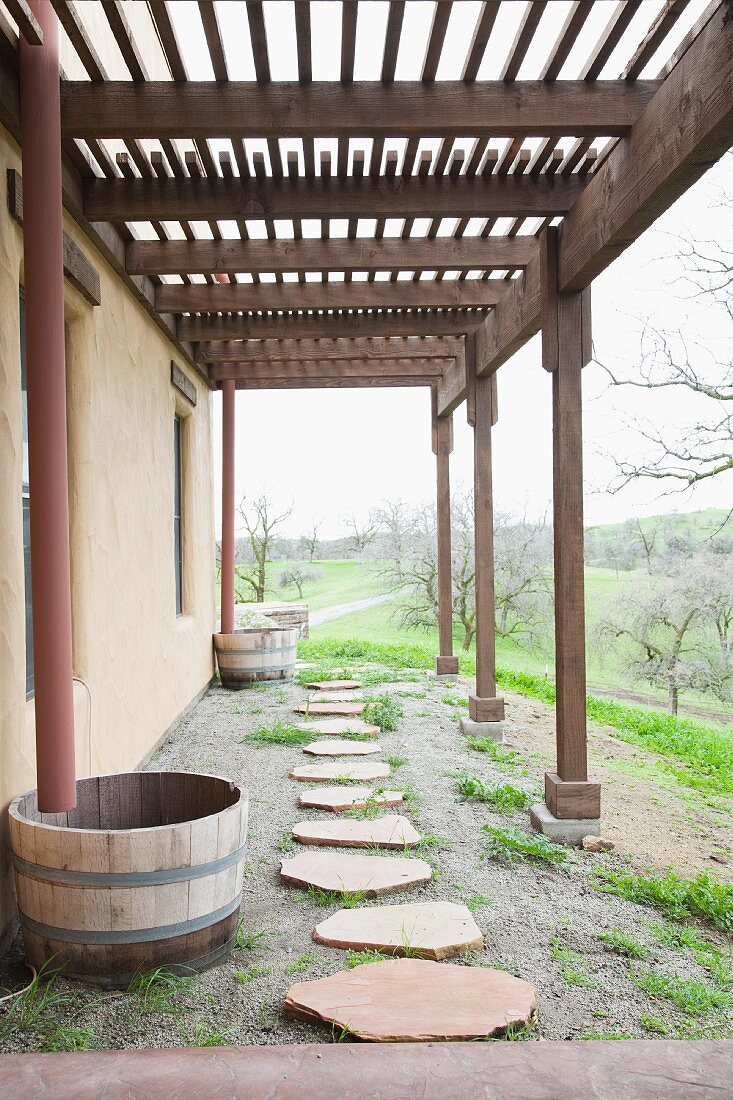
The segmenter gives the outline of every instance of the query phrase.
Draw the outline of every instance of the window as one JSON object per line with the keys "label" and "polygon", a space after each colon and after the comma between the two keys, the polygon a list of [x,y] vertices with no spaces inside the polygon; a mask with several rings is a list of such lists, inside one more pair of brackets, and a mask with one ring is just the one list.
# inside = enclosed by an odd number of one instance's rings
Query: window
{"label": "window", "polygon": [[30,498],[28,444],[28,421],[25,334],[25,298],[21,288],[20,295],[20,341],[22,416],[22,490],[25,608],[26,683],[26,698],[32,697],[34,691],[34,668],[30,540]]}
{"label": "window", "polygon": [[174,551],[176,616],[183,615],[183,572],[182,549],[182,420],[177,415],[174,419]]}

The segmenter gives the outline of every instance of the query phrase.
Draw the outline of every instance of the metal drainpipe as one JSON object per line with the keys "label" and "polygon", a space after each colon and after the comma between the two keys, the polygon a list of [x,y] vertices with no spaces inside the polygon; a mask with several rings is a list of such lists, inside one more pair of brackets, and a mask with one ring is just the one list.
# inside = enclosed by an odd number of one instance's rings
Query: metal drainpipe
{"label": "metal drainpipe", "polygon": [[222,530],[221,553],[221,618],[220,631],[224,634],[234,632],[234,553],[235,461],[235,380],[224,380],[222,384],[223,410],[222,429]]}
{"label": "metal drainpipe", "polygon": [[62,186],[58,22],[50,0],[28,0],[43,33],[43,45],[30,45],[20,38],[21,143],[24,192],[24,246],[30,505],[38,807],[43,812],[63,812],[76,806],[67,451],[63,265]]}

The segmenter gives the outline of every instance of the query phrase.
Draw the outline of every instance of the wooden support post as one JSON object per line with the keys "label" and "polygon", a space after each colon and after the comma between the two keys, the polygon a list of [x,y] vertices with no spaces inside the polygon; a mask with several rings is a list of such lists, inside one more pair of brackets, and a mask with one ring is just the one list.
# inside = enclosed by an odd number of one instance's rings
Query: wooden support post
{"label": "wooden support post", "polygon": [[449,463],[453,445],[453,424],[452,415],[441,417],[437,416],[437,388],[432,389],[432,448],[436,458],[437,486],[437,553],[439,653],[436,657],[436,676],[454,676],[458,674],[458,658],[453,655],[453,609],[451,543],[451,505]]}
{"label": "wooden support post", "polygon": [[556,699],[557,770],[545,775],[545,802],[555,818],[588,820],[600,818],[600,784],[588,781],[587,760],[583,496],[581,371],[591,356],[590,288],[579,292],[559,293],[557,280],[558,228],[548,227],[541,239],[542,335],[543,366],[553,374],[553,472]]}
{"label": "wooden support post", "polygon": [[496,685],[493,501],[491,434],[498,412],[495,375],[479,378],[476,374],[475,340],[472,334],[466,341],[468,400],[468,418],[474,429],[474,511],[475,579],[476,669],[476,692],[469,696],[469,716],[472,721],[480,723],[500,723],[505,717],[504,699],[497,697]]}
{"label": "wooden support post", "polygon": [[233,633],[235,624],[234,564],[235,554],[234,523],[235,495],[235,391],[236,383],[232,380],[222,382],[223,407],[222,422],[222,529],[221,552],[221,619],[220,630],[222,634]]}
{"label": "wooden support post", "polygon": [[24,280],[26,307],[26,339],[34,666],[35,672],[35,716],[38,810],[50,813],[68,811],[76,806],[70,562],[69,534],[63,260],[62,189],[58,19],[50,3],[32,0],[28,11],[39,26],[43,44],[32,45],[22,36],[19,44],[22,162],[25,184],[24,223]]}

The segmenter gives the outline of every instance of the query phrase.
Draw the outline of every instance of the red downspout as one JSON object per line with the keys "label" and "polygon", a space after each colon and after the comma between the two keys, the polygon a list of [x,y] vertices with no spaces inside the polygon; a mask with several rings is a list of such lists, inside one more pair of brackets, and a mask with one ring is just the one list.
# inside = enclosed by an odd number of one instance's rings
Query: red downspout
{"label": "red downspout", "polygon": [[224,634],[234,632],[234,549],[235,467],[235,380],[224,380],[222,384],[223,408],[222,433],[222,529],[221,552],[221,618],[220,631]]}
{"label": "red downspout", "polygon": [[28,0],[45,38],[42,45],[30,45],[20,38],[21,141],[24,194],[24,248],[31,547],[38,808],[43,812],[63,812],[76,806],[67,453],[59,53],[58,20],[49,0]]}

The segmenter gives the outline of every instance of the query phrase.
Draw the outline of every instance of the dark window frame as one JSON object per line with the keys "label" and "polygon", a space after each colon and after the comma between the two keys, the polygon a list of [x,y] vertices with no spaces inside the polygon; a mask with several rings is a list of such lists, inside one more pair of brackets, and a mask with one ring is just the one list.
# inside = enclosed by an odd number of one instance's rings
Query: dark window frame
{"label": "dark window frame", "polygon": [[174,560],[175,598],[176,617],[180,617],[184,614],[183,597],[183,424],[183,418],[176,413],[174,420],[174,477],[173,510]]}

